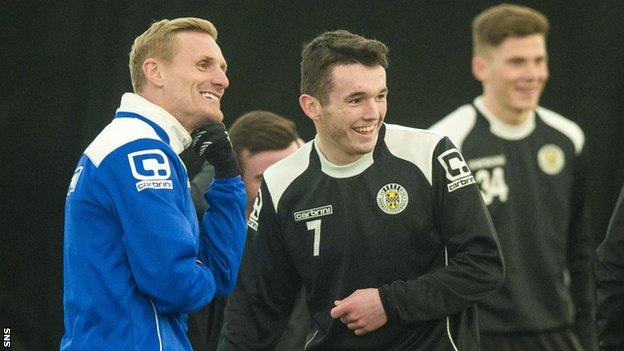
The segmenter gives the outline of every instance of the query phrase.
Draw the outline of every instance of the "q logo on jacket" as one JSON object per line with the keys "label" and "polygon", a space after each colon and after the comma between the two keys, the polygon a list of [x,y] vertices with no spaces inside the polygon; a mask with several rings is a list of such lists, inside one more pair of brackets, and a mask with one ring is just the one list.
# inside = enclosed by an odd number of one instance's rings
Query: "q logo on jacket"
{"label": "q logo on jacket", "polygon": [[128,158],[133,177],[138,180],[136,187],[139,192],[146,189],[173,189],[173,182],[169,179],[171,174],[171,170],[168,158],[163,151],[156,149],[145,150],[128,153]]}

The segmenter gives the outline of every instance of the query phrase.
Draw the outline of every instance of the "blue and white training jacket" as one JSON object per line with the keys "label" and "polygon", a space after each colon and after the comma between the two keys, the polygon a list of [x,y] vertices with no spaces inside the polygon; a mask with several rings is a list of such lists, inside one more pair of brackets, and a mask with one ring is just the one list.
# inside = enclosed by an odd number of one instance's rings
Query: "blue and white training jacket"
{"label": "blue and white training jacket", "polygon": [[65,209],[64,268],[64,315],[65,333],[60,346],[61,350],[192,350],[186,334],[186,314],[199,309],[210,302],[215,294],[223,296],[230,293],[236,281],[246,234],[245,211],[246,202],[244,185],[240,177],[214,180],[206,196],[209,207],[203,218],[203,229],[201,235],[190,192],[187,171],[178,155],[191,143],[191,137],[176,118],[160,107],[135,94],[126,93],[123,97],[114,119],[87,148],[79,161],[68,190]]}

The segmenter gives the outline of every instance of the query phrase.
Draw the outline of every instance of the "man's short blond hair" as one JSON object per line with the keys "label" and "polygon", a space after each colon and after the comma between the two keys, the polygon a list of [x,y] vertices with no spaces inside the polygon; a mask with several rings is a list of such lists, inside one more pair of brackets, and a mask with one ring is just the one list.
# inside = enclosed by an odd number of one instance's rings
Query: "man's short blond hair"
{"label": "man's short blond hair", "polygon": [[140,93],[144,86],[146,79],[142,69],[142,66],[146,59],[151,58],[162,60],[164,62],[170,62],[177,53],[177,41],[174,34],[185,31],[195,31],[204,32],[210,35],[216,42],[218,33],[216,27],[209,21],[203,19],[191,17],[184,17],[171,20],[165,19],[155,22],[142,34],[135,39],[129,55],[129,65],[132,85],[135,93]]}
{"label": "man's short blond hair", "polygon": [[549,29],[549,23],[547,18],[541,13],[533,9],[523,6],[505,4],[502,4],[488,8],[478,15],[474,20],[472,24],[473,56],[482,56],[486,55],[489,49],[498,46],[506,39],[510,37],[524,37],[535,34],[540,34],[546,37]]}

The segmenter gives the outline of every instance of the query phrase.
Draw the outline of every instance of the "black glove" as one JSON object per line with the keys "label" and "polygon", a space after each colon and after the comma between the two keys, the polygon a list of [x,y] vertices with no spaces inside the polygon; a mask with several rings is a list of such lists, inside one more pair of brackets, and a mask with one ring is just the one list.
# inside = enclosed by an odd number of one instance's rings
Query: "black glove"
{"label": "black glove", "polygon": [[221,123],[203,126],[192,133],[193,142],[192,143],[193,150],[201,157],[215,167],[215,178],[230,178],[240,175],[241,171],[236,158],[235,154],[224,125]]}

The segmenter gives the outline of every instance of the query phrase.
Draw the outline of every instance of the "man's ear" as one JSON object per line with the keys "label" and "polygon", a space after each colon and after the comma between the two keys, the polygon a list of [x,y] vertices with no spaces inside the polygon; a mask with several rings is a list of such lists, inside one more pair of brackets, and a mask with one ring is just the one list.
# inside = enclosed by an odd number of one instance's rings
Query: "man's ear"
{"label": "man's ear", "polygon": [[164,84],[164,75],[162,69],[164,68],[162,62],[156,59],[152,58],[148,58],[143,62],[142,69],[147,81],[153,85],[157,87],[162,87]]}
{"label": "man's ear", "polygon": [[486,80],[487,76],[487,63],[485,57],[475,56],[472,59],[471,66],[473,75],[478,81],[483,82]]}
{"label": "man's ear", "polygon": [[314,97],[310,95],[306,94],[302,94],[299,98],[299,103],[303,111],[308,117],[314,121],[318,120],[321,108],[320,102]]}

